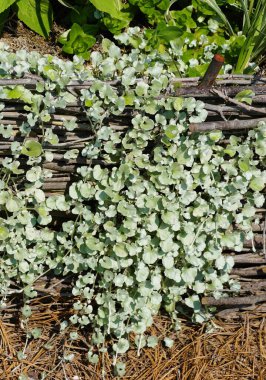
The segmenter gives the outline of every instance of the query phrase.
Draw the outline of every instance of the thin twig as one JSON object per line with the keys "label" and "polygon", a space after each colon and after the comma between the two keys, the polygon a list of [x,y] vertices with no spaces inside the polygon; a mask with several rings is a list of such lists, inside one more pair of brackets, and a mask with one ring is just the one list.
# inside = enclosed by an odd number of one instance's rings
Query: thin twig
{"label": "thin twig", "polygon": [[265,259],[266,259],[266,212],[265,215],[264,223],[263,234],[263,251]]}
{"label": "thin twig", "polygon": [[215,121],[211,122],[195,123],[190,124],[189,130],[192,132],[200,131],[217,130],[243,130],[257,127],[259,122],[261,121],[266,122],[266,117],[262,118],[250,119],[241,120],[237,119],[228,121]]}
{"label": "thin twig", "polygon": [[251,106],[242,102],[237,101],[237,100],[230,97],[223,93],[223,92],[216,89],[212,89],[211,92],[217,95],[224,100],[233,104],[240,108],[245,112],[249,113],[251,112],[259,114],[266,114],[266,108],[259,108]]}
{"label": "thin twig", "polygon": [[222,306],[247,305],[251,305],[263,302],[266,302],[266,294],[262,294],[262,295],[255,296],[237,297],[230,297],[217,299],[213,297],[203,297],[202,299],[202,303],[203,305]]}

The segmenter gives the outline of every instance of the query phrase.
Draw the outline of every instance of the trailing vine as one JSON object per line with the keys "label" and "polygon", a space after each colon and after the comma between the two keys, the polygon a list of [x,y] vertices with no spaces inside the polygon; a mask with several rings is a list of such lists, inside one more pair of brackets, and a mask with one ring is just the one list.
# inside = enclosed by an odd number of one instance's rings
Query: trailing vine
{"label": "trailing vine", "polygon": [[[3,45],[0,51],[0,78],[18,78],[34,75],[41,79],[35,89],[27,89],[22,85],[7,85],[0,88],[0,119],[9,100],[23,102],[28,118],[20,123],[18,135],[13,124],[0,124],[2,140],[11,142],[9,155],[1,158],[0,201],[0,290],[3,307],[6,295],[15,292],[22,292],[28,301],[22,311],[26,317],[31,316],[30,299],[38,295],[34,288],[36,280],[48,272],[65,276],[71,273],[75,279],[72,294],[80,299],[72,304],[75,311],[70,320],[63,323],[62,328],[68,324],[93,327],[89,361],[98,362],[92,347],[104,348],[107,336],[114,337],[115,363],[118,355],[129,350],[129,333],[135,333],[138,351],[146,344],[152,346],[156,344],[156,337],[147,337],[144,332],[152,325],[154,316],[164,309],[171,315],[176,328],[180,327],[177,309],[191,310],[194,321],[201,322],[209,317],[209,311],[201,305],[201,296],[210,294],[220,298],[226,286],[237,292],[238,286],[229,276],[234,258],[222,254],[224,248],[241,251],[245,238],[253,239],[251,223],[259,223],[254,212],[264,204],[266,137],[266,126],[263,122],[244,136],[231,136],[225,141],[221,130],[202,134],[188,132],[188,123],[204,121],[207,115],[203,102],[190,98],[167,96],[173,76],[164,62],[155,53],[145,54],[136,49],[123,55],[119,47],[105,39],[100,52],[91,53],[91,67],[85,67],[81,58],[74,57],[73,62],[65,62],[57,58],[23,51],[12,53]],[[78,103],[86,114],[88,137],[81,149],[60,142],[52,117],[57,109],[63,109],[70,103]],[[69,161],[79,158],[88,160],[91,164],[78,167],[74,180],[65,194],[45,196],[44,182],[53,177],[53,171],[44,167],[44,162],[52,163],[59,149]],[[79,93],[71,92],[69,85],[74,80],[83,81],[90,80],[93,84]],[[78,124],[74,117],[66,120],[60,130],[68,133],[79,129]],[[54,227],[54,212],[67,213],[70,218],[62,222],[59,230]],[[126,128],[109,122],[111,117],[125,117],[129,122]],[[107,81],[119,81],[117,87]],[[38,131],[39,139],[33,138],[34,132]]]}

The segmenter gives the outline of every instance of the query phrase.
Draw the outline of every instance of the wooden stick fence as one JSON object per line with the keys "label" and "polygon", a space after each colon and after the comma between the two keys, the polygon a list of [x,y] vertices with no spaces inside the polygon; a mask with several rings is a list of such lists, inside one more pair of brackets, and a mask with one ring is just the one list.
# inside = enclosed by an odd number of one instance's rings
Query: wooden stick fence
{"label": "wooden stick fence", "polygon": [[[202,132],[217,129],[223,130],[226,136],[233,134],[244,134],[251,128],[255,128],[260,120],[266,122],[266,77],[243,75],[222,75],[217,77],[217,67],[211,67],[204,78],[176,78],[171,81],[167,95],[161,96],[173,96],[194,97],[205,102],[205,107],[208,112],[207,120],[202,123],[194,123],[189,126],[190,132]],[[43,161],[43,167],[53,171],[53,178],[48,178],[43,187],[47,197],[53,194],[63,194],[73,180],[77,168],[81,165],[96,165],[107,166],[111,164],[98,160],[89,160],[83,157],[68,160],[64,158],[64,153],[73,148],[82,150],[87,142],[93,140],[93,135],[90,124],[80,104],[77,102],[68,104],[65,109],[57,109],[45,126],[51,128],[54,134],[58,135],[58,143],[54,145],[45,143],[43,148],[54,153],[53,162]],[[245,241],[243,252],[224,252],[234,256],[235,265],[231,274],[232,278],[238,279],[242,286],[239,296],[224,298],[217,300],[211,297],[206,297],[202,299],[203,304],[217,306],[221,317],[236,317],[240,311],[266,310],[266,274],[265,209],[261,209],[256,211],[260,220],[259,224],[253,225],[253,230],[255,234],[253,241]],[[12,125],[14,133],[11,138],[0,138],[0,165],[5,157],[11,155],[11,145],[13,141],[22,141],[19,130],[20,125],[28,118],[22,102],[15,100],[1,100],[5,105],[0,124],[7,125]],[[122,116],[111,116],[106,121],[110,127],[117,131],[124,131],[129,127],[134,110],[127,106]],[[0,79],[0,86],[22,85],[34,92],[38,82],[42,82],[44,79],[32,74],[20,79]],[[251,106],[234,99],[235,95],[241,91],[251,89],[255,93]],[[72,93],[78,93],[82,89],[88,88],[93,82],[89,81],[82,82],[72,81],[66,88]],[[73,120],[77,121],[77,128],[73,131],[69,132],[62,128],[64,120]],[[43,278],[39,282],[38,293],[47,293],[47,279]],[[41,131],[40,126],[32,129],[31,137],[37,140],[41,138]],[[53,212],[59,224],[61,219],[72,218],[67,213]],[[62,280],[57,287],[55,282],[50,290],[51,294],[62,291]],[[121,84],[119,80],[106,82],[115,87]],[[220,67],[221,61],[214,59],[212,65]],[[69,292],[65,291],[66,295],[70,296]],[[20,165],[25,166],[23,160]],[[256,253],[252,252],[255,247]]]}

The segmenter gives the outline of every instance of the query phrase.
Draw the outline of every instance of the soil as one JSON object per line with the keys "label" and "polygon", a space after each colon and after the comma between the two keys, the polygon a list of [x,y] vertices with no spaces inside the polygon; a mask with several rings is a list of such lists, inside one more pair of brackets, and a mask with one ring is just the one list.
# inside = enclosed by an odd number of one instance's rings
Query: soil
{"label": "soil", "polygon": [[42,54],[48,54],[55,55],[61,58],[66,59],[67,57],[62,53],[60,45],[57,42],[58,37],[66,30],[64,28],[54,23],[52,32],[49,39],[45,40],[44,38],[27,28],[23,23],[19,21],[15,22],[11,20],[5,27],[3,32],[0,38],[0,41],[6,43],[10,48],[13,51],[24,49],[28,51],[36,51]]}

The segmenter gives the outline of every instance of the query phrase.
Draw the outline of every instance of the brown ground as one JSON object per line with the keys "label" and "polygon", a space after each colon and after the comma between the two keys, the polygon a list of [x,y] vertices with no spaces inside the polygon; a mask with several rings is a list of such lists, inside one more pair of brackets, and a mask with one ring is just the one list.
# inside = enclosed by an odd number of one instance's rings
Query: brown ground
{"label": "brown ground", "polygon": [[64,57],[61,51],[61,47],[56,43],[56,41],[60,34],[64,32],[63,28],[55,24],[54,25],[50,38],[46,40],[26,27],[21,21],[15,22],[12,19],[5,27],[4,31],[0,38],[0,41],[4,42],[10,46],[11,50],[16,51],[22,49],[29,51],[36,51],[42,54],[50,54],[59,56],[60,58],[64,58]]}
{"label": "brown ground", "polygon": [[[162,339],[166,336],[176,339],[174,345],[171,349],[165,348],[162,342],[154,349],[143,349],[138,358],[136,349],[129,351],[127,355],[123,355],[118,359],[128,363],[126,375],[121,380],[237,380],[266,380],[266,314],[259,314],[253,317],[242,313],[242,319],[225,323],[216,319],[203,326],[194,326],[183,320],[183,328],[180,333],[176,334],[171,331],[169,318],[163,316],[156,318],[154,326],[150,329],[150,333],[158,336]],[[32,308],[36,310],[27,323],[21,319],[17,304],[11,305],[3,313],[0,319],[0,380],[12,380],[19,379],[19,375],[23,373],[28,375],[30,380],[41,379],[42,372],[46,372],[45,380],[109,380],[118,378],[112,375],[112,356],[106,353],[102,357],[98,365],[94,366],[88,363],[86,356],[88,349],[89,333],[84,330],[79,330],[79,339],[72,342],[69,338],[69,332],[73,331],[73,327],[67,329],[60,333],[60,324],[70,313],[70,305],[58,302],[59,300],[46,304],[44,297],[32,302]],[[40,327],[43,333],[39,339],[26,338],[27,331],[31,331],[34,327]],[[63,354],[75,353],[75,357],[70,363],[63,360]],[[24,359],[19,360],[17,356],[19,351],[23,351],[25,355]]]}

